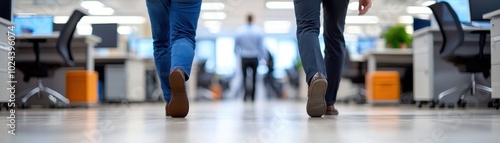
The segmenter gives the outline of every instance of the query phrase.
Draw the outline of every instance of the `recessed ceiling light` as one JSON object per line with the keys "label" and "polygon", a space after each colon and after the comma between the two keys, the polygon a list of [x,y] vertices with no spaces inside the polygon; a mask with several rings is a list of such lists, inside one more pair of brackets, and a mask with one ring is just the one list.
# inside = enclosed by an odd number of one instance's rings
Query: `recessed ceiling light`
{"label": "recessed ceiling light", "polygon": [[406,9],[409,14],[432,14],[432,10],[431,12],[430,8],[422,6],[408,6],[407,9]]}
{"label": "recessed ceiling light", "polygon": [[266,7],[269,9],[294,9],[294,3],[292,2],[275,1],[274,1],[269,1],[271,2],[266,2]]}
{"label": "recessed ceiling light", "polygon": [[435,1],[428,1],[424,2],[420,5],[425,6],[429,6],[437,2]]}
{"label": "recessed ceiling light", "polygon": [[80,6],[86,9],[99,8],[104,7],[104,4],[99,1],[85,1],[81,2]]}
{"label": "recessed ceiling light", "polygon": [[213,3],[203,2],[201,6],[201,10],[222,10],[226,7],[225,6],[223,3],[219,3],[215,2]]}
{"label": "recessed ceiling light", "polygon": [[203,19],[210,20],[222,20],[226,18],[228,16],[223,12],[204,12],[201,14],[201,18]]}
{"label": "recessed ceiling light", "polygon": [[113,15],[114,13],[114,9],[108,7],[104,7],[102,8],[95,8],[89,9],[89,14],[94,15]]}

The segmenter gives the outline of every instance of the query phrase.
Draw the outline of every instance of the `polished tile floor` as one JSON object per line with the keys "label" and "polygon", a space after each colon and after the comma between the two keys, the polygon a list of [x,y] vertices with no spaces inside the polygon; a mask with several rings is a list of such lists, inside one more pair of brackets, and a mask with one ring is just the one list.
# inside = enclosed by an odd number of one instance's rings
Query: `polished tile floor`
{"label": "polished tile floor", "polygon": [[[0,143],[14,142],[19,143],[92,143],[96,142],[107,143],[180,143],[187,142],[220,143],[255,143],[266,142],[289,143],[373,143],[445,143],[496,143],[500,142],[500,111],[489,109],[470,109],[466,110],[456,109],[418,109],[412,106],[378,106],[362,105],[364,106],[339,104],[340,115],[320,118],[309,118],[305,112],[305,102],[287,101],[280,101],[249,103],[244,103],[237,101],[227,102],[203,102],[191,103],[191,108],[188,117],[184,119],[175,119],[164,116],[163,104],[104,105],[99,107],[66,109],[36,109],[16,110],[16,136],[8,135],[6,125],[0,125]],[[0,114],[0,123],[7,124],[8,113],[3,110]]]}

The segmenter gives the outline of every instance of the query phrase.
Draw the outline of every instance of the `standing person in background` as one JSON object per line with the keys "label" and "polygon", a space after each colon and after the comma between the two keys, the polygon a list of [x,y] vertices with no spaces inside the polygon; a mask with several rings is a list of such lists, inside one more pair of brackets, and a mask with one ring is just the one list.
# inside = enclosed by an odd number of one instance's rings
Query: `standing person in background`
{"label": "standing person in background", "polygon": [[160,79],[161,85],[166,103],[165,110],[167,116],[171,116],[175,118],[183,118],[188,115],[189,105],[185,83],[189,78],[194,55],[196,30],[202,1],[200,0],[146,0],[146,2],[150,19],[153,37],[154,53],[154,59],[156,68]]}
{"label": "standing person in background", "polygon": [[[312,117],[320,117],[324,115],[338,115],[338,111],[334,107],[342,69],[344,56],[343,51],[345,48],[345,42],[343,34],[347,9],[350,0],[294,0],[297,29],[297,36],[300,56],[302,61],[304,70],[306,74],[306,81],[309,85],[308,92],[308,99],[306,107],[307,114]],[[324,10],[324,26],[325,58],[323,59],[320,49],[319,39],[320,17],[321,2]],[[371,6],[371,0],[359,0],[358,10],[360,15],[365,14]]]}
{"label": "standing person in background", "polygon": [[[240,27],[237,31],[235,39],[235,44],[234,51],[235,49],[235,54],[241,57],[241,61],[243,76],[243,85],[245,89],[244,100],[245,102],[247,99],[249,95],[252,101],[256,100],[255,99],[256,80],[257,68],[259,64],[259,60],[263,58],[266,54],[264,51],[263,39],[264,39],[263,33],[260,28],[253,24],[253,16],[248,14],[247,19],[247,25]],[[252,71],[252,85],[251,90],[248,90],[247,85],[247,70],[249,67]]]}

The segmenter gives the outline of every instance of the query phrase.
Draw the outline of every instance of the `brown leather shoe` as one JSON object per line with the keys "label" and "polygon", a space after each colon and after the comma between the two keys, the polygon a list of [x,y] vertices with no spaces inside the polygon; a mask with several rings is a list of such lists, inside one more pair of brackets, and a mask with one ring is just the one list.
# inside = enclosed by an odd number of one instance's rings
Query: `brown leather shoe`
{"label": "brown leather shoe", "polygon": [[337,109],[332,105],[333,106],[328,106],[326,111],[325,114],[326,115],[338,115],[339,113]]}
{"label": "brown leather shoe", "polygon": [[183,118],[187,116],[189,109],[189,104],[186,90],[185,81],[185,75],[183,71],[179,68],[174,68],[172,72],[170,73],[169,77],[169,81],[171,89],[171,99],[167,111],[169,115],[175,118]]}
{"label": "brown leather shoe", "polygon": [[326,78],[320,73],[318,72],[312,77],[308,90],[308,99],[306,108],[307,112],[308,115],[312,117],[320,117],[324,115],[326,111],[327,106],[326,104],[325,97],[327,86],[327,82]]}
{"label": "brown leather shoe", "polygon": [[168,113],[168,103],[166,103],[165,108],[165,112],[166,116],[170,116]]}

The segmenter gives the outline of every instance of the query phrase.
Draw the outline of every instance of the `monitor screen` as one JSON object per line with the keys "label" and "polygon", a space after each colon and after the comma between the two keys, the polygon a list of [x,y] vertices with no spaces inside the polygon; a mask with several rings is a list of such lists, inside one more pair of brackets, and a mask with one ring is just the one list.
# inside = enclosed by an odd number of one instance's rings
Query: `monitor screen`
{"label": "monitor screen", "polygon": [[[469,0],[435,0],[438,2],[444,2],[442,1],[449,3],[450,5],[453,9],[457,15],[458,19],[463,23],[469,23],[471,22],[469,4]],[[475,3],[475,0],[474,1]]]}
{"label": "monitor screen", "polygon": [[14,33],[17,35],[29,34],[36,35],[51,35],[53,32],[53,16],[45,15],[29,15],[25,16],[14,16],[13,21],[15,25]]}
{"label": "monitor screen", "polygon": [[132,50],[134,50],[137,56],[145,58],[153,58],[154,48],[153,43],[153,39],[147,38],[145,39],[138,39],[134,40],[134,43],[135,45],[131,47],[136,47]]}
{"label": "monitor screen", "polygon": [[101,43],[100,43],[95,47],[98,48],[117,48],[118,46],[118,31],[117,33],[118,24],[114,23],[115,24],[92,24],[92,35],[95,35],[101,38]]}
{"label": "monitor screen", "polygon": [[412,30],[416,31],[423,28],[428,27],[432,24],[431,23],[430,20],[421,19],[417,18],[414,18],[413,27],[414,29]]}
{"label": "monitor screen", "polygon": [[474,21],[489,21],[489,19],[483,19],[483,15],[490,12],[500,9],[500,0],[474,0],[470,1],[470,10],[471,20]]}

